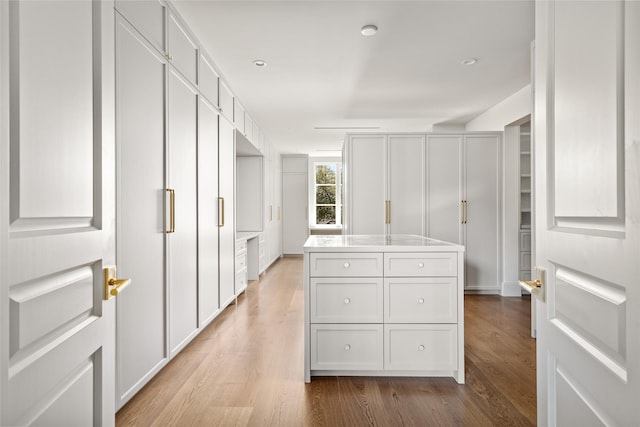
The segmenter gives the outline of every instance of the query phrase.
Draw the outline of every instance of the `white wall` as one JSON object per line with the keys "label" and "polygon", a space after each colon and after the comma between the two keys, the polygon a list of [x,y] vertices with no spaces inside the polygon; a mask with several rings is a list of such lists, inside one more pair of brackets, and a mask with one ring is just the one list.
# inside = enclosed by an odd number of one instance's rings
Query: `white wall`
{"label": "white wall", "polygon": [[465,126],[465,131],[503,131],[506,126],[530,114],[532,110],[531,85],[529,84],[504,100],[497,104],[474,119],[468,122]]}

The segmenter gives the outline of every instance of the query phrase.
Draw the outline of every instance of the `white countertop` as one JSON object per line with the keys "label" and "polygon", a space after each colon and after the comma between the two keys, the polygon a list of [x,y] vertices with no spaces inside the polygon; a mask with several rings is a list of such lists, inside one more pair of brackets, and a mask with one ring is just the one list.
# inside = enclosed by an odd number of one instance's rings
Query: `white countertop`
{"label": "white countertop", "polygon": [[262,232],[236,232],[236,241],[245,241],[259,236]]}
{"label": "white countertop", "polygon": [[311,235],[305,243],[304,248],[305,252],[420,252],[440,252],[444,251],[453,252],[464,252],[464,246],[452,243],[420,236],[416,235]]}

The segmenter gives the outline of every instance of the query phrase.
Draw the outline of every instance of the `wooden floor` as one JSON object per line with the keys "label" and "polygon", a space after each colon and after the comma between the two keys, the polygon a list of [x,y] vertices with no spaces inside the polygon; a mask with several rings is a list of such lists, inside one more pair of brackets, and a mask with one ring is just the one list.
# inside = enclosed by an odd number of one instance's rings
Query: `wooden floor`
{"label": "wooden floor", "polygon": [[466,296],[465,304],[466,385],[458,385],[452,378],[379,378],[337,377],[315,378],[309,385],[303,382],[303,299],[301,258],[283,258],[272,266],[259,282],[250,283],[247,292],[238,299],[238,304],[229,307],[116,415],[117,426],[441,426],[532,426],[536,425],[535,341],[530,338],[530,300],[526,298],[503,298],[492,296]]}

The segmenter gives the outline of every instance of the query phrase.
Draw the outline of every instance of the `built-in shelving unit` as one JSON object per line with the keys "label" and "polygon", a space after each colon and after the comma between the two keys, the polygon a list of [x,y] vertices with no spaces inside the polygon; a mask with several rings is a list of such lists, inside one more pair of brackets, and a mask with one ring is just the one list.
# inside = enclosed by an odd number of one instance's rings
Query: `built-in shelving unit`
{"label": "built-in shelving unit", "polygon": [[531,123],[527,122],[520,125],[519,139],[520,157],[520,229],[519,233],[520,273],[520,278],[530,281],[531,275],[531,236],[532,214],[532,164]]}

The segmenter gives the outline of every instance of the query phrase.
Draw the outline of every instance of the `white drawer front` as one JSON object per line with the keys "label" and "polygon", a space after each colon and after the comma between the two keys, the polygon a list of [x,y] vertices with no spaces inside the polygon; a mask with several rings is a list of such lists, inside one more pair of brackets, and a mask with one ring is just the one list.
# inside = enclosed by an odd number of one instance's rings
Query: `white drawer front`
{"label": "white drawer front", "polygon": [[429,370],[448,371],[457,369],[457,325],[385,325],[385,370]]}
{"label": "white drawer front", "polygon": [[383,284],[381,278],[317,278],[310,281],[310,317],[312,323],[383,323]]}
{"label": "white drawer front", "polygon": [[351,325],[313,325],[311,327],[311,369],[316,370],[383,370],[383,328],[381,324]]}
{"label": "white drawer front", "polygon": [[238,271],[242,269],[247,267],[246,254],[244,254],[236,257],[236,263],[235,267],[236,271]]}
{"label": "white drawer front", "polygon": [[247,247],[247,242],[243,240],[244,241],[236,242],[236,254],[238,255],[244,253],[246,253]]}
{"label": "white drawer front", "polygon": [[382,276],[383,270],[383,258],[381,253],[310,253],[310,277],[378,277]]}
{"label": "white drawer front", "polygon": [[450,276],[457,276],[457,253],[384,253],[384,273],[386,277],[421,277],[430,276],[435,277]]}
{"label": "white drawer front", "polygon": [[384,280],[384,318],[386,323],[457,323],[457,277],[443,277],[441,278],[392,278]]}

